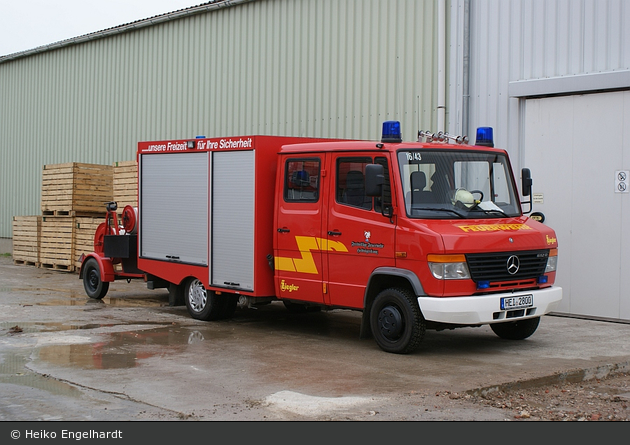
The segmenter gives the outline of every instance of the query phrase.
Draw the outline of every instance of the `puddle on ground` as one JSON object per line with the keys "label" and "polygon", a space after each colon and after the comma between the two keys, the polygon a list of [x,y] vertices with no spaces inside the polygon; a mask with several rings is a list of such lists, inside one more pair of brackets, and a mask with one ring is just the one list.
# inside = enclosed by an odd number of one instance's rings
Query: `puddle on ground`
{"label": "puddle on ground", "polygon": [[36,303],[39,306],[79,306],[92,305],[96,306],[100,305],[104,306],[123,307],[160,307],[169,306],[168,300],[142,297],[143,298],[137,298],[115,297],[116,298],[105,297],[100,300],[93,299],[83,296],[81,297],[71,297],[68,299],[51,299]]}
{"label": "puddle on ground", "polygon": [[[43,299],[32,304],[40,306],[78,306],[95,303],[119,307],[158,307],[169,306],[169,300],[168,293],[160,292],[148,292],[138,294],[137,290],[128,292],[112,291],[102,299],[99,300],[90,298],[82,291],[73,289],[49,288],[1,288],[0,292],[18,292],[27,291],[36,298],[43,297]],[[111,295],[113,292],[120,295]]]}
{"label": "puddle on ground", "polygon": [[169,328],[163,329],[150,330],[139,332],[118,332],[105,335],[103,341],[87,344],[61,345],[52,345],[43,347],[39,350],[38,358],[50,364],[83,369],[113,369],[132,368],[138,366],[139,360],[150,358],[154,356],[168,354],[170,348],[176,349],[181,346],[188,343],[189,332],[185,332]]}
{"label": "puddle on ground", "polygon": [[26,334],[30,333],[70,331],[75,330],[85,330],[111,327],[118,326],[148,326],[148,330],[156,326],[161,327],[166,324],[163,322],[145,322],[139,323],[118,323],[102,324],[90,323],[79,325],[69,325],[59,322],[22,322],[18,323],[12,322],[0,322],[0,336],[5,335]]}
{"label": "puddle on ground", "polygon": [[[207,335],[198,330],[192,330],[175,326],[164,327],[164,323],[135,323],[128,326],[142,327],[146,329],[117,332],[95,332],[94,335],[103,340],[94,342],[87,340],[85,336],[75,337],[61,336],[49,339],[41,338],[39,343],[29,348],[39,359],[58,366],[86,369],[112,369],[131,368],[137,366],[140,360],[179,351],[184,347],[205,341]],[[0,336],[14,337],[24,334],[60,332],[78,330],[89,330],[103,328],[120,328],[126,326],[119,324],[104,325],[102,324],[64,325],[60,323],[10,323],[2,322],[0,326]],[[213,332],[211,336],[215,339],[223,334]],[[0,374],[4,374],[2,366],[0,363]]]}
{"label": "puddle on ground", "polygon": [[[174,326],[152,329],[96,334],[104,340],[91,343],[67,344],[52,344],[43,346],[23,347],[12,349],[3,349],[0,353],[0,383],[25,386],[47,391],[52,394],[80,397],[82,392],[72,385],[56,380],[51,377],[33,372],[28,369],[28,364],[34,360],[44,361],[49,364],[67,368],[92,369],[115,369],[132,368],[138,366],[140,360],[177,351],[188,346],[205,341],[207,335],[196,329],[191,330]],[[106,325],[92,324],[69,326],[58,323],[10,323],[2,322],[0,326],[0,337],[12,337],[24,334],[59,332],[117,327],[122,325]],[[145,326],[146,324],[132,326]],[[63,341],[64,337],[58,337]]]}
{"label": "puddle on ground", "polygon": [[72,385],[29,371],[26,367],[30,360],[30,350],[27,352],[23,351],[15,352],[4,352],[0,357],[0,383],[18,385],[43,390],[55,395],[59,395],[77,397],[81,397],[81,391]]}

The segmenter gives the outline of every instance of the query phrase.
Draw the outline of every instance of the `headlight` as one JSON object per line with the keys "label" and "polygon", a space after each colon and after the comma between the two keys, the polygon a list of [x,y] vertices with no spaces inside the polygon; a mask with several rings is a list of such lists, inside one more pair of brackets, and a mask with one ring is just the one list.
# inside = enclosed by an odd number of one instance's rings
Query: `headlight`
{"label": "headlight", "polygon": [[469,279],[470,275],[464,255],[428,255],[427,259],[429,267],[434,277],[441,280]]}
{"label": "headlight", "polygon": [[549,256],[547,262],[545,273],[554,272],[557,270],[558,249],[555,248],[550,250]]}

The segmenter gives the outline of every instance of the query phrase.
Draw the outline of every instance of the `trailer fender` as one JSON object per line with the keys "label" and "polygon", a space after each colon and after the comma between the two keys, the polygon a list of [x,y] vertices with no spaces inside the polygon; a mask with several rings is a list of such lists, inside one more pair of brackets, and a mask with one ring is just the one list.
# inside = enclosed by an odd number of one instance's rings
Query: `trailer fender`
{"label": "trailer fender", "polygon": [[421,283],[418,277],[413,271],[392,267],[382,267],[374,270],[369,279],[365,290],[363,310],[360,329],[360,338],[367,338],[371,337],[370,320],[370,314],[372,303],[381,290],[392,287],[401,287],[406,288],[413,292],[417,297],[425,294]]}
{"label": "trailer fender", "polygon": [[82,255],[80,259],[81,267],[79,273],[79,279],[83,279],[84,263],[90,258],[94,258],[98,263],[101,274],[101,281],[106,282],[111,282],[115,281],[115,276],[114,267],[112,262],[110,258],[105,258],[98,255],[94,253],[91,253],[86,255]]}

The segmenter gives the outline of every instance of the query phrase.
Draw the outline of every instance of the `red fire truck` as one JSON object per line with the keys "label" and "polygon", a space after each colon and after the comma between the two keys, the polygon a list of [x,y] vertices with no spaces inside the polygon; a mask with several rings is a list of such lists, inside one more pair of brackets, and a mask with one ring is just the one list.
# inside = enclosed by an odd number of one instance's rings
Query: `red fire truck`
{"label": "red fire truck", "polygon": [[[359,337],[373,337],[380,348],[391,353],[410,353],[420,345],[426,330],[489,325],[500,338],[524,339],[536,332],[541,316],[553,311],[562,299],[562,289],[555,285],[558,245],[553,229],[530,217],[532,201],[521,202],[507,152],[493,147],[491,127],[479,129],[475,145],[470,145],[466,138],[419,132],[417,142],[402,142],[399,121],[384,122],[382,141],[342,140],[261,136],[248,136],[148,142],[138,143],[138,208],[125,207],[118,222],[116,203],[109,203],[107,220],[96,230],[93,253],[83,256],[80,274],[88,297],[100,299],[106,295],[110,282],[123,279],[144,279],[149,289],[168,288],[170,304],[185,304],[194,319],[213,320],[233,317],[235,310],[281,300],[289,311],[305,311],[341,308],[363,311]],[[532,179],[528,169],[522,169],[521,196],[531,196]]]}

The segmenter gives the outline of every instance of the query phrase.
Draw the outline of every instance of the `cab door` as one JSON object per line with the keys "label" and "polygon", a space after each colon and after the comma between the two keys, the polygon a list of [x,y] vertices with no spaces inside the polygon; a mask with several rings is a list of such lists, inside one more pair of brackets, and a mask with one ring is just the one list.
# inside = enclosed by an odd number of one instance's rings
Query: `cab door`
{"label": "cab door", "polygon": [[276,190],[277,190],[274,240],[276,295],[283,299],[298,300],[319,303],[324,303],[322,280],[323,257],[322,252],[322,186],[323,157],[316,155],[284,155],[278,167]]}
{"label": "cab door", "polygon": [[385,205],[392,202],[389,183],[389,163],[387,157],[373,154],[355,155],[333,153],[330,164],[331,176],[328,195],[326,226],[326,235],[328,242],[326,249],[326,303],[330,305],[357,308],[363,307],[365,289],[372,272],[379,267],[395,267],[395,223],[381,213],[382,199],[366,196],[364,182],[366,164],[379,163],[385,166]]}

